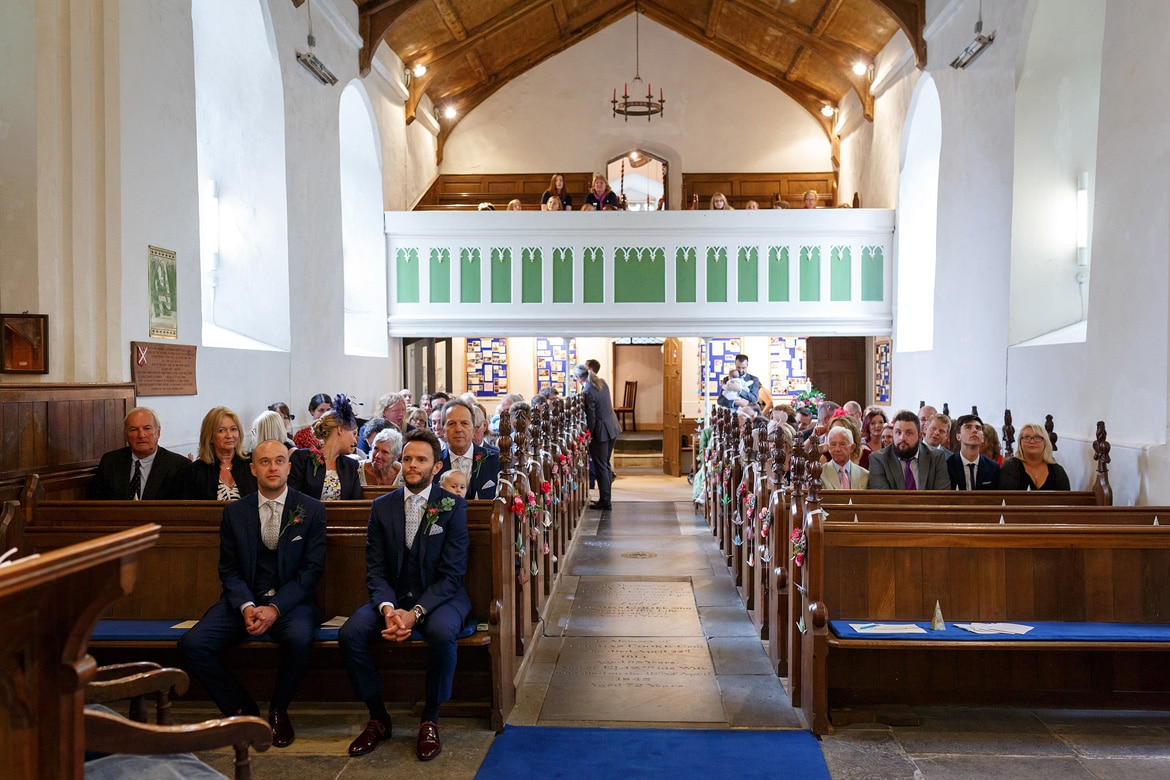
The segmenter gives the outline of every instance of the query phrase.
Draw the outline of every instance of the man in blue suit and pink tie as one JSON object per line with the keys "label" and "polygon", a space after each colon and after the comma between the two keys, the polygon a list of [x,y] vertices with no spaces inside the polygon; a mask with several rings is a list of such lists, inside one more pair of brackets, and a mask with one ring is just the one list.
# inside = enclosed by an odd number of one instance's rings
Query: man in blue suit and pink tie
{"label": "man in blue suit and pink tie", "polygon": [[430,657],[425,682],[426,695],[416,745],[419,760],[431,760],[442,750],[437,725],[440,704],[450,699],[456,664],[457,640],[472,610],[463,582],[468,562],[469,539],[465,500],[440,488],[433,480],[442,468],[441,447],[437,438],[430,430],[416,429],[406,433],[401,459],[404,487],[372,501],[366,544],[367,581],[370,597],[347,621],[339,632],[339,642],[356,698],[367,705],[371,717],[349,748],[349,755],[366,755],[391,736],[391,724],[382,695],[382,680],[371,652],[371,644],[408,641],[414,633],[429,643]]}

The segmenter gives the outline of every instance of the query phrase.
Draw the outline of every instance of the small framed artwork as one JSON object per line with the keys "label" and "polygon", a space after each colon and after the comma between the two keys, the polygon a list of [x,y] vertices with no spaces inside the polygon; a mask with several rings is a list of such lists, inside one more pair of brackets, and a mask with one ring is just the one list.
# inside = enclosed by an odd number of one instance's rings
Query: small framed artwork
{"label": "small framed artwork", "polygon": [[23,313],[21,314],[0,314],[0,330],[3,336],[0,340],[0,372],[13,373],[47,374],[49,370],[48,353],[48,315]]}
{"label": "small framed artwork", "polygon": [[874,338],[874,380],[873,393],[874,403],[880,405],[889,405],[892,393],[892,373],[891,369],[892,345],[890,338]]}

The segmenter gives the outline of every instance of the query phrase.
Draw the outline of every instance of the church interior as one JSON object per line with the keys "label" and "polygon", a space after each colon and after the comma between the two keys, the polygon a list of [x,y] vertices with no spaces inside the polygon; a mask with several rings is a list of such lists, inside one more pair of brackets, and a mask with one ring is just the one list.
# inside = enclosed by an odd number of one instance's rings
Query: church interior
{"label": "church interior", "polygon": [[[834,399],[898,410],[976,408],[995,428],[1051,420],[1073,493],[1090,503],[1106,462],[1111,506],[1137,514],[1170,504],[1170,109],[1154,62],[1170,29],[1170,5],[1152,0],[142,0],[0,0],[0,39],[9,70],[0,107],[0,499],[8,507],[0,540],[33,551],[8,523],[18,511],[28,539],[45,532],[28,506],[76,499],[103,452],[122,445],[122,414],[136,404],[156,410],[165,449],[195,454],[206,410],[229,406],[247,425],[276,401],[287,402],[299,428],[316,393],[349,395],[365,418],[386,391],[471,393],[492,416],[507,393],[575,395],[572,366],[596,358],[617,406],[632,407],[618,442],[613,514],[594,512],[574,485],[563,528],[531,584],[533,619],[518,622],[508,725],[812,730],[831,777],[1163,777],[1170,768],[1170,681],[1149,659],[1166,659],[1161,646],[1135,665],[1125,706],[1052,699],[1034,705],[941,707],[930,701],[819,727],[793,693],[786,654],[761,633],[762,596],[797,586],[754,575],[729,516],[685,478],[716,463],[698,439],[717,414],[720,373],[742,352],[777,398],[816,386]],[[641,618],[674,614],[687,628],[654,635],[658,654],[697,644],[705,666],[679,698],[647,703],[626,691],[600,697],[572,674],[604,645],[643,636],[625,624],[636,600]],[[417,770],[406,741],[364,763],[343,753],[362,708],[326,694],[302,709],[300,745],[252,754],[254,776],[334,777]],[[1164,542],[1145,559],[1119,552],[1090,598],[1122,604],[1131,585],[1144,593],[1141,622],[1170,621]],[[473,706],[448,718],[444,777],[474,777],[501,724]],[[214,549],[184,557],[165,529],[157,543],[201,595],[218,595]],[[20,741],[19,688],[4,687],[0,752],[35,749]],[[617,214],[579,213],[598,174],[623,202]],[[360,566],[362,519],[353,506],[336,544]],[[574,208],[547,215],[541,193],[562,175]],[[144,555],[136,590],[165,589],[166,568]],[[177,697],[176,720],[216,717],[207,699]],[[80,521],[64,518],[35,551],[80,539]],[[1071,576],[1069,558],[1037,564],[1036,583]],[[233,752],[198,749],[199,756],[230,777]],[[1000,559],[967,583],[973,592],[1012,567]],[[620,689],[620,651],[605,684]],[[400,701],[394,717],[410,721],[413,703]],[[733,210],[722,214],[709,206],[719,192]],[[717,447],[742,446],[721,429]],[[204,538],[219,510],[199,520]]]}

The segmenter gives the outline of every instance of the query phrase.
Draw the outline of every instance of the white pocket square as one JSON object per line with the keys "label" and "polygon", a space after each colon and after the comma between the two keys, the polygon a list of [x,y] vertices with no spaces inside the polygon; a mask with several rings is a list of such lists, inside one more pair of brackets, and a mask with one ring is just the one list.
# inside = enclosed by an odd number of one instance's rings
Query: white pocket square
{"label": "white pocket square", "polygon": [[433,525],[428,532],[428,535],[435,535],[443,533],[444,531],[443,527],[438,525]]}
{"label": "white pocket square", "polygon": [[493,480],[485,483],[481,486],[480,490],[487,489],[495,486],[495,481]]}
{"label": "white pocket square", "polygon": [[303,540],[303,536],[297,536],[290,540],[293,542],[301,541]]}

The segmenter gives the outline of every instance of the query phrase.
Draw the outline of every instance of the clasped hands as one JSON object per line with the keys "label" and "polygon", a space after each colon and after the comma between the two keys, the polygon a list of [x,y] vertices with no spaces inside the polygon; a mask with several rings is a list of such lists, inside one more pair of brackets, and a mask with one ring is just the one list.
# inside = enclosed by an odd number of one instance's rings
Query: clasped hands
{"label": "clasped hands", "polygon": [[243,616],[247,633],[253,636],[260,636],[266,633],[271,627],[279,616],[278,610],[272,606],[249,606],[244,608]]}
{"label": "clasped hands", "polygon": [[383,612],[386,627],[381,633],[382,638],[391,641],[400,642],[405,641],[409,638],[417,620],[415,613],[411,610],[394,609]]}

